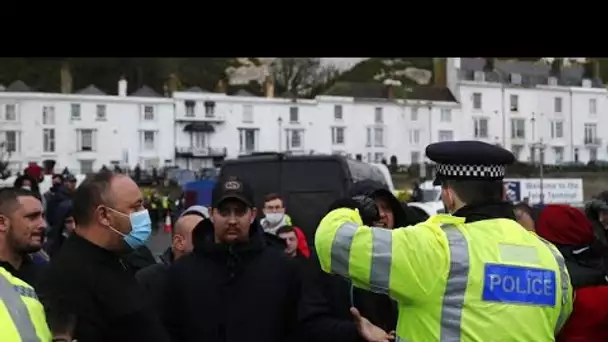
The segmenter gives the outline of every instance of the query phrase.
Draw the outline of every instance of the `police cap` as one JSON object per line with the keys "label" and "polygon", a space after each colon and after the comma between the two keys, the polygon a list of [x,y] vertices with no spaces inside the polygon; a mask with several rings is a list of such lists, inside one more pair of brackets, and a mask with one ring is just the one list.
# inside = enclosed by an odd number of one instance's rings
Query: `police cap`
{"label": "police cap", "polygon": [[429,159],[436,163],[436,174],[435,185],[441,184],[441,180],[447,180],[451,179],[458,180],[501,180],[505,177],[506,170],[505,166],[513,163],[515,159],[513,154],[509,151],[501,147],[479,141],[451,141],[447,142],[439,142],[428,145],[426,149],[426,154]]}

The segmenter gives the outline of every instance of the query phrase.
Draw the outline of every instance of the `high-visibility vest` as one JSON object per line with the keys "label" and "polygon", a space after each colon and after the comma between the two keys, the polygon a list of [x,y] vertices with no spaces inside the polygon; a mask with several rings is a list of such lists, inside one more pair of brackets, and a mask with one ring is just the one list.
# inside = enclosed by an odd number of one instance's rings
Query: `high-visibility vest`
{"label": "high-visibility vest", "polygon": [[354,285],[378,293],[387,294],[399,303],[399,314],[396,332],[399,342],[459,341],[464,342],[514,341],[520,342],[553,341],[572,311],[572,289],[563,257],[554,246],[530,233],[513,220],[495,219],[466,223],[464,218],[447,215],[434,215],[425,222],[407,228],[391,230],[364,226],[356,210],[342,208],[330,212],[321,222],[315,234],[315,246],[323,270],[350,278]]}
{"label": "high-visibility vest", "polygon": [[18,278],[14,277],[7,271],[0,266],[0,341],[7,342],[51,342],[52,336],[46,321],[44,309],[41,303],[38,299],[34,288]]}

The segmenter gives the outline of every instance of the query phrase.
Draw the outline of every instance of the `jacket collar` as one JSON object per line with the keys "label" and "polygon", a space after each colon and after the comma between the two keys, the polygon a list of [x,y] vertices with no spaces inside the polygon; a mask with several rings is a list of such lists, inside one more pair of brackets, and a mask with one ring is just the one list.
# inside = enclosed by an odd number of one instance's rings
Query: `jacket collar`
{"label": "jacket collar", "polygon": [[194,254],[203,255],[222,258],[230,255],[233,256],[237,255],[242,256],[250,254],[257,254],[267,245],[264,231],[260,225],[258,220],[255,220],[250,226],[248,241],[239,242],[232,244],[216,243],[214,239],[214,229],[213,224],[208,218],[199,223],[193,231],[193,236]]}
{"label": "jacket collar", "polygon": [[513,206],[510,202],[496,201],[495,202],[491,202],[466,205],[455,212],[453,216],[461,217],[465,218],[465,223],[470,223],[485,220],[502,218],[516,220],[513,209]]}

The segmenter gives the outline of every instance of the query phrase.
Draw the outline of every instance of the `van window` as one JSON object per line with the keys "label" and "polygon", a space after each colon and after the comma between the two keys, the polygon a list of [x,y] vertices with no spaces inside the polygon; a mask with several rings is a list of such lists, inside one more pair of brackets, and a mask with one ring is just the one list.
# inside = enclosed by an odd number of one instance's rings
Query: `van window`
{"label": "van window", "polygon": [[348,158],[347,163],[351,173],[352,181],[355,183],[364,180],[370,179],[378,182],[382,184],[388,188],[388,185],[384,176],[381,171],[369,164],[362,162],[349,159]]}

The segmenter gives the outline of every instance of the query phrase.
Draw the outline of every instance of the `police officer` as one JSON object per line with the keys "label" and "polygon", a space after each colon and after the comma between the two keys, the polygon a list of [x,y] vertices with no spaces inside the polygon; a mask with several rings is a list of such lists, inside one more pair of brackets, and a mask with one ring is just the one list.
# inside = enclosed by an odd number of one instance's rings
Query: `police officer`
{"label": "police officer", "polygon": [[0,266],[0,302],[4,304],[0,306],[0,341],[50,341],[52,337],[46,321],[44,309],[38,298],[34,289],[29,285],[4,269]]}
{"label": "police officer", "polygon": [[403,229],[387,230],[365,226],[377,220],[377,210],[370,199],[363,197],[344,200],[321,221],[315,236],[315,245],[323,270],[351,278],[356,285],[375,292],[389,295],[399,303],[399,315],[396,333],[398,341],[553,341],[572,310],[572,290],[563,258],[553,245],[540,239],[523,228],[515,220],[512,206],[503,201],[505,166],[515,161],[512,153],[499,147],[476,141],[431,143],[426,150],[427,157],[436,163],[436,181],[442,185],[442,201],[451,215],[439,214],[422,223]]}

